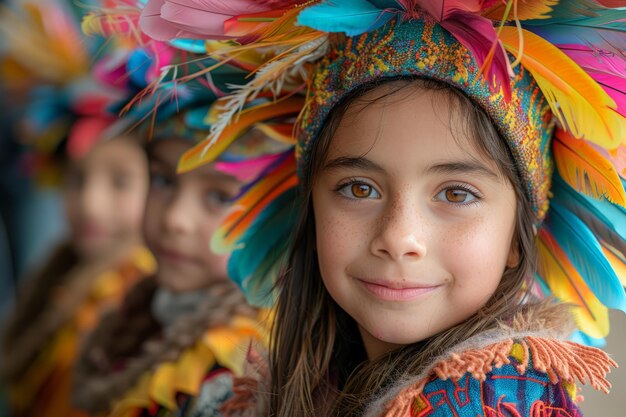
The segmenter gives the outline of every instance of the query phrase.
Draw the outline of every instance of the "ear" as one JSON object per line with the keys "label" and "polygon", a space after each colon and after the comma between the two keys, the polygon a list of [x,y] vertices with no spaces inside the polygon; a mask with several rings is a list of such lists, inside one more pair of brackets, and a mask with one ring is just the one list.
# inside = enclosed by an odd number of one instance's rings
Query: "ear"
{"label": "ear", "polygon": [[515,241],[511,243],[511,245],[507,259],[506,266],[510,268],[513,268],[519,265],[520,259],[520,255],[519,246]]}

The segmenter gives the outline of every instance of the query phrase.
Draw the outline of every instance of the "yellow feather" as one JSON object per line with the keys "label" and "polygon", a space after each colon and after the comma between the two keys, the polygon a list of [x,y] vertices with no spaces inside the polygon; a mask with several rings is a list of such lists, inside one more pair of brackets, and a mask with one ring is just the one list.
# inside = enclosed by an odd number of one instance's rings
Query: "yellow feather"
{"label": "yellow feather", "polygon": [[178,163],[178,172],[181,173],[190,171],[198,167],[212,162],[238,138],[243,133],[257,123],[291,115],[296,115],[302,107],[302,100],[298,97],[290,97],[280,102],[272,102],[266,103],[247,109],[242,110],[236,119],[228,126],[224,130],[216,143],[210,146],[204,141],[195,146],[183,154]]}
{"label": "yellow feather", "polygon": [[[16,62],[34,76],[42,80],[60,84],[68,82],[87,73],[89,68],[89,59],[80,35],[76,27],[72,26],[68,16],[63,15],[62,11],[42,4],[38,6],[32,5],[25,6],[25,10],[16,13],[7,7],[0,7],[0,37],[3,37],[7,46],[7,54]],[[44,16],[48,16],[51,20],[46,26]]]}
{"label": "yellow feather", "polygon": [[566,182],[575,189],[585,194],[597,199],[604,197],[617,204],[626,207],[626,195],[618,174],[613,165],[589,144],[582,140],[574,139],[568,132],[558,129],[553,142],[553,153],[559,173]]}
{"label": "yellow feather", "polygon": [[149,386],[150,395],[157,403],[162,405],[171,410],[176,409],[176,394],[172,382],[176,375],[176,364],[172,362],[165,362],[158,367],[154,373],[150,381],[150,388]]}
{"label": "yellow feather", "polygon": [[548,234],[542,229],[537,240],[538,256],[538,271],[556,298],[572,305],[570,310],[578,327],[588,335],[595,338],[605,338],[609,332],[608,310],[594,295],[560,248]]}
{"label": "yellow feather", "polygon": [[196,346],[184,352],[181,357],[177,362],[176,373],[174,380],[172,382],[177,393],[183,393],[193,396],[197,396],[201,387],[202,381],[208,370],[212,369],[216,362],[215,354],[203,343],[199,341]]}
{"label": "yellow feather", "polygon": [[[523,37],[523,53],[520,63],[532,74],[550,105],[553,112],[563,127],[571,131],[575,137],[585,139],[607,149],[612,149],[626,142],[626,119],[616,112],[616,105],[612,98],[581,68],[555,46],[537,35],[522,29]],[[500,38],[505,48],[519,59],[520,46],[518,40],[518,28],[506,26],[500,33]]]}

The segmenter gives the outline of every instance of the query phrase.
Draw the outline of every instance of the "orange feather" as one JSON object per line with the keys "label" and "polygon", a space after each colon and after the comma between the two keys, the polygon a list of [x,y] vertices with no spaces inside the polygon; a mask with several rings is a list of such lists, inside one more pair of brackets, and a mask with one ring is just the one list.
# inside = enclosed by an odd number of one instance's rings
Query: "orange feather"
{"label": "orange feather", "polygon": [[[546,19],[550,18],[550,12],[552,12],[552,7],[558,4],[560,0],[523,0],[523,8],[518,5],[517,16],[517,20]],[[492,20],[499,21],[504,17],[507,4],[505,3],[499,3],[483,13],[483,16]],[[509,13],[507,20],[512,20],[514,17],[513,13]],[[519,0],[511,0],[515,2]]]}
{"label": "orange feather", "polygon": [[624,120],[616,111],[616,105],[612,98],[581,68],[572,60],[551,43],[536,35],[523,29],[523,46],[519,42],[519,33],[516,27],[504,26],[500,34],[500,39],[506,49],[519,59],[520,51],[522,51],[521,64],[532,74],[550,105],[553,112],[563,127],[567,128],[578,138],[582,138],[608,149],[612,149],[626,142]]}
{"label": "orange feather", "polygon": [[233,121],[230,125],[226,127],[214,145],[208,148],[206,143],[202,142],[195,146],[184,154],[179,161],[178,170],[179,173],[187,172],[198,167],[212,162],[238,138],[243,133],[256,123],[270,120],[275,118],[298,114],[302,107],[302,99],[298,97],[291,97],[284,100],[279,104],[270,102],[262,105],[242,110],[238,119]]}
{"label": "orange feather", "polygon": [[585,141],[574,138],[571,134],[558,128],[553,143],[553,152],[558,170],[562,178],[574,189],[593,198],[599,199],[603,197],[616,204],[626,207],[626,195],[617,172],[611,163],[601,154]]}
{"label": "orange feather", "polygon": [[271,174],[264,178],[247,191],[235,204],[227,217],[222,223],[219,229],[213,236],[211,247],[218,253],[227,253],[233,250],[233,246],[243,232],[247,230],[252,222],[266,206],[287,190],[297,185],[297,179],[295,165],[295,159],[291,157],[282,162]]}

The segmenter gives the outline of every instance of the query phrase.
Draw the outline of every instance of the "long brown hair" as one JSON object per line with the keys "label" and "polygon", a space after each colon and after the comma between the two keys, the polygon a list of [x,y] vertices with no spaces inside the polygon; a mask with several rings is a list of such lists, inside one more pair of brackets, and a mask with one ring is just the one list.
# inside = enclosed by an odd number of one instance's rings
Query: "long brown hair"
{"label": "long brown hair", "polygon": [[[398,378],[416,376],[426,368],[433,359],[459,342],[488,329],[496,327],[499,321],[512,316],[520,307],[524,293],[524,284],[534,270],[535,260],[532,211],[509,150],[486,113],[460,91],[435,80],[403,78],[376,82],[362,86],[333,108],[314,144],[308,166],[305,167],[300,190],[300,218],[293,240],[288,266],[278,281],[280,292],[277,303],[277,316],[270,348],[271,385],[268,414],[272,416],[350,416],[362,414],[365,404]],[[518,266],[507,268],[495,293],[482,309],[466,320],[424,341],[404,346],[375,360],[368,361],[354,320],[335,303],[326,290],[321,279],[315,245],[315,221],[312,208],[311,193],[315,178],[323,165],[334,133],[349,106],[358,100],[366,105],[402,91],[416,95],[425,90],[434,91],[452,107],[451,117],[458,119],[478,150],[496,162],[501,175],[513,185],[517,199],[517,220],[514,240],[519,256]],[[365,102],[363,96],[384,84],[389,87],[374,98]]]}

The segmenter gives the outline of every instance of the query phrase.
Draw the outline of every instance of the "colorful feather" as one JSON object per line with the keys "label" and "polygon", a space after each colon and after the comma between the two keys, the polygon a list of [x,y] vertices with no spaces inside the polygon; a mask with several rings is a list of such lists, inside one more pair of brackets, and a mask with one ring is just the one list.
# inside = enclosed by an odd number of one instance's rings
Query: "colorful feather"
{"label": "colorful feather", "polygon": [[608,262],[610,263],[619,279],[622,285],[622,286],[626,287],[626,257],[623,252],[618,251],[618,250],[606,242],[601,240],[602,249],[606,257]]}
{"label": "colorful feather", "polygon": [[271,297],[274,281],[281,264],[279,260],[287,253],[288,239],[285,238],[294,227],[295,215],[294,205],[296,200],[295,192],[297,183],[295,161],[293,151],[287,151],[279,156],[278,160],[242,191],[242,195],[236,201],[226,219],[214,235],[211,244],[213,250],[219,253],[230,253],[228,268],[230,277],[241,287],[249,302],[255,305],[271,305],[272,301]]}
{"label": "colorful feather", "polygon": [[224,35],[235,38],[241,38],[257,31],[269,23],[273,22],[280,18],[284,14],[284,10],[271,10],[259,13],[243,15],[239,15],[229,19],[224,22]]}
{"label": "colorful feather", "polygon": [[606,340],[603,338],[595,338],[591,337],[583,332],[577,329],[569,338],[572,342],[599,348],[603,348],[606,344]]}
{"label": "colorful feather", "polygon": [[598,53],[611,54],[619,58],[624,56],[624,50],[626,50],[626,25],[621,24],[617,26],[612,24],[598,27],[591,26],[591,27],[580,25],[580,22],[574,22],[570,24],[566,24],[543,26],[525,26],[525,28],[551,43],[557,46],[574,44],[589,47]]}
{"label": "colorful feather", "polygon": [[141,14],[140,23],[142,30],[152,38],[163,41],[179,38],[204,39],[230,39],[231,36],[225,35],[225,22],[234,16],[269,11],[268,7],[250,0],[179,0],[175,1],[163,0],[149,0]]}
{"label": "colorful feather", "polygon": [[306,8],[298,15],[298,24],[327,32],[341,32],[345,33],[349,36],[355,36],[375,29],[383,25],[389,21],[394,14],[384,9],[378,7],[368,0],[347,0],[341,1],[327,0]]}
{"label": "colorful feather", "polygon": [[[578,138],[583,138],[608,149],[615,148],[625,142],[623,118],[617,113],[615,103],[591,77],[555,46],[536,35],[523,29],[523,54],[520,62],[534,77],[549,103],[554,114],[563,127],[567,128]],[[517,28],[504,27],[499,36],[507,50],[518,58],[521,51]]]}
{"label": "colorful feather", "polygon": [[618,174],[612,164],[590,145],[582,140],[576,139],[567,132],[561,129],[557,129],[553,142],[552,149],[558,170],[562,178],[571,186],[578,191],[597,199],[605,198],[626,208],[626,195]]}
{"label": "colorful feather", "polygon": [[622,286],[612,267],[603,254],[601,246],[595,236],[583,222],[571,212],[555,202],[551,202],[550,211],[544,225],[554,238],[567,257],[596,297],[607,307],[618,309],[626,312],[626,295]]}
{"label": "colorful feather", "polygon": [[285,100],[279,103],[267,103],[247,109],[242,110],[238,117],[237,123],[231,124],[224,128],[214,145],[203,142],[197,145],[185,153],[179,161],[178,168],[179,172],[186,172],[204,164],[210,163],[214,160],[225,150],[246,130],[256,123],[270,120],[276,118],[291,116],[295,116],[300,110],[302,106],[302,98],[293,97]]}
{"label": "colorful feather", "polygon": [[241,237],[241,241],[246,241],[245,245],[234,250],[229,258],[228,269],[229,274],[240,286],[247,299],[251,304],[259,306],[270,306],[274,304],[272,294],[275,282],[280,273],[286,259],[290,242],[288,238],[295,226],[297,209],[295,205],[297,201],[295,187],[287,190],[268,205],[266,209],[258,216]]}
{"label": "colorful feather", "polygon": [[608,310],[592,292],[552,235],[546,229],[541,229],[538,235],[537,244],[539,259],[538,268],[540,276],[544,279],[552,294],[561,301],[573,304],[571,311],[579,328],[589,335],[595,338],[605,338],[609,331]]}
{"label": "colorful feather", "polygon": [[626,254],[626,222],[623,221],[626,217],[626,209],[611,202],[603,198],[597,199],[592,198],[578,192],[565,182],[559,175],[555,174],[553,178],[553,182],[552,189],[553,197],[552,201],[563,206],[572,212],[591,229],[601,242],[604,241],[618,248],[622,253]]}
{"label": "colorful feather", "polygon": [[50,3],[40,2],[36,4],[30,3],[21,10],[13,10],[5,6],[0,6],[0,34],[3,39],[3,55],[8,56],[24,70],[37,80],[55,83],[59,85],[69,83],[75,79],[86,75],[89,70],[89,51],[82,37],[78,26],[71,11],[60,3],[52,0]]}
{"label": "colorful feather", "polygon": [[219,161],[214,163],[215,169],[219,171],[232,176],[242,183],[248,183],[258,176],[260,172],[263,172],[267,170],[269,166],[273,165],[282,156],[279,154],[270,154],[255,158],[251,158],[238,161]]}
{"label": "colorful feather", "polygon": [[626,57],[621,57],[608,51],[596,50],[584,45],[571,44],[559,45],[559,47],[562,51],[588,73],[607,93],[616,103],[618,112],[623,116],[626,116]]}
{"label": "colorful feather", "polygon": [[486,11],[483,16],[495,21],[508,20],[516,18],[521,21],[536,19],[549,19],[555,5],[559,4],[559,0],[527,0],[523,1],[523,7],[519,7],[519,1],[515,0],[518,4],[517,10],[514,9],[514,13],[507,12],[510,2],[500,2]]}
{"label": "colorful feather", "polygon": [[292,151],[288,151],[267,170],[270,174],[245,189],[241,197],[237,199],[229,214],[213,237],[211,246],[217,253],[227,253],[235,249],[238,241],[243,233],[266,206],[272,202],[276,197],[297,184],[297,178],[295,174],[295,162]]}

